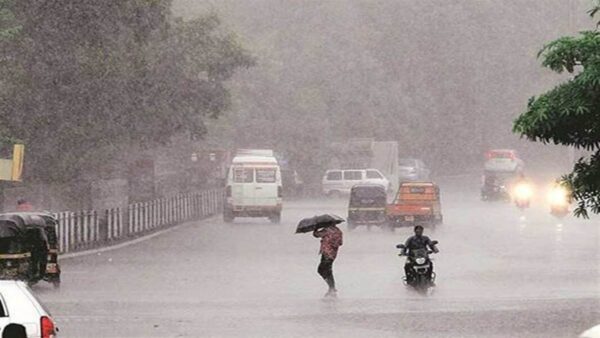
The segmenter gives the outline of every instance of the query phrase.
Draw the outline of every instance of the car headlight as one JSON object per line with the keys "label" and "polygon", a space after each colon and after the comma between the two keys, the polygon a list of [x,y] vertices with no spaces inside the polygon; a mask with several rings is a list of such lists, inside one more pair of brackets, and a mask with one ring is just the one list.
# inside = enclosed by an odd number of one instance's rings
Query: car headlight
{"label": "car headlight", "polygon": [[426,260],[425,258],[421,257],[418,258],[417,259],[416,257],[415,262],[420,265],[425,264]]}

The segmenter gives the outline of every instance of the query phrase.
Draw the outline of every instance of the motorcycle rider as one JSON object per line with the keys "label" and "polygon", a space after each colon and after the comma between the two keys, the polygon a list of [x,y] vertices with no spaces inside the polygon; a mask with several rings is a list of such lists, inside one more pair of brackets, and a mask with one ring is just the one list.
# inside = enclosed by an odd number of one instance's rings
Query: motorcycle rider
{"label": "motorcycle rider", "polygon": [[521,170],[517,175],[512,184],[513,198],[518,208],[519,207],[529,207],[530,202],[532,193],[531,183],[529,179],[525,175]]}
{"label": "motorcycle rider", "polygon": [[500,186],[501,182],[499,178],[492,172],[484,172],[483,180],[483,184],[481,189],[482,197],[490,198],[493,193],[494,193],[494,189]]}
{"label": "motorcycle rider", "polygon": [[[420,225],[414,226],[414,233],[416,234],[408,238],[405,243],[405,247],[401,253],[409,258],[414,250],[425,249],[433,251],[434,253],[438,253],[439,251],[435,245],[430,239],[429,237],[423,235],[424,228]],[[404,268],[407,282],[412,282],[408,279],[413,276],[413,264],[410,259],[406,261]],[[432,280],[433,266],[433,262],[430,262],[430,268],[428,272],[427,271],[427,276],[430,281]]]}

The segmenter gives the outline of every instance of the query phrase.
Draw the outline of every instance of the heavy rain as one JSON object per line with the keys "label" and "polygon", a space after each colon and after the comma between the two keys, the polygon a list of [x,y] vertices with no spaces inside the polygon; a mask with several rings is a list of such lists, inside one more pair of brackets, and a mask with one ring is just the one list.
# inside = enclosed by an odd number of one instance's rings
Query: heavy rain
{"label": "heavy rain", "polygon": [[[0,0],[0,307],[0,333],[11,323],[21,325],[34,337],[600,337],[600,246],[600,105],[600,30],[600,3],[592,0],[322,0],[63,0]],[[25,306],[11,304],[4,281],[21,280],[43,307],[36,310],[59,330],[19,313]]]}

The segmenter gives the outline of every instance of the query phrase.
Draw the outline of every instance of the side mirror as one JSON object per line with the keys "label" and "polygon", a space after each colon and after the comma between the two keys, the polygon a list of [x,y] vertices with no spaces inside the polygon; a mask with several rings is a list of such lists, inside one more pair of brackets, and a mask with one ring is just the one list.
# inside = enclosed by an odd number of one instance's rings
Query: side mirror
{"label": "side mirror", "polygon": [[439,242],[436,240],[435,240],[430,243],[433,245],[437,245]]}
{"label": "side mirror", "polygon": [[397,247],[395,248],[401,249],[405,249],[405,245],[403,244],[399,244],[395,246]]}

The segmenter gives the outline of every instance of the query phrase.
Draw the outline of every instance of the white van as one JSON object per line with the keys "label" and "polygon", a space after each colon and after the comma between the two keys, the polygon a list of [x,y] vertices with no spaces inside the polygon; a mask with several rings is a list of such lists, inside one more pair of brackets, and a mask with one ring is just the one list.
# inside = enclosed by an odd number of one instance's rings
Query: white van
{"label": "white van", "polygon": [[223,216],[225,222],[231,222],[237,217],[268,217],[271,222],[279,223],[281,218],[282,204],[282,186],[281,171],[277,161],[273,155],[267,151],[246,151],[239,154],[233,159],[228,173],[226,191],[226,201]]}
{"label": "white van", "polygon": [[344,194],[349,194],[352,187],[357,184],[362,183],[380,184],[388,190],[391,190],[391,184],[379,170],[375,169],[338,169],[336,170],[327,170],[322,181],[322,190],[325,195],[335,197]]}

